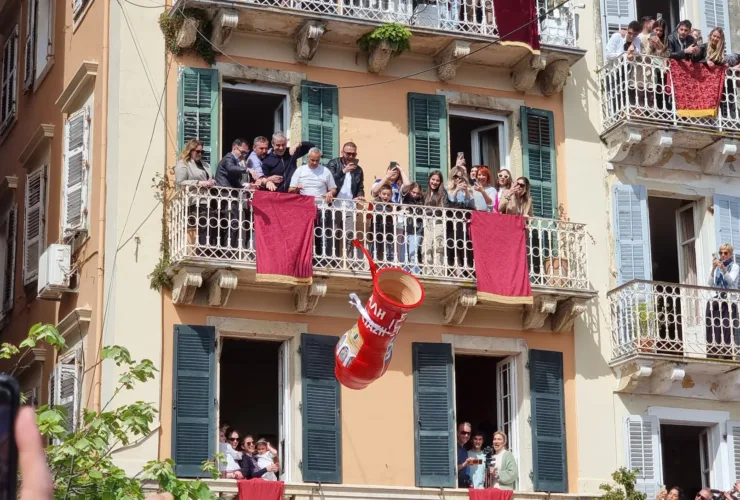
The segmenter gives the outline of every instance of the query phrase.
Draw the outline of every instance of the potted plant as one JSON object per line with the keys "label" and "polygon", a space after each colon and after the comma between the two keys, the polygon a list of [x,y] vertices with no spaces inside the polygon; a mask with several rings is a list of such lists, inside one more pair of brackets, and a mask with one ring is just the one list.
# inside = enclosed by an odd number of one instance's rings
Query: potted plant
{"label": "potted plant", "polygon": [[656,340],[655,329],[655,321],[657,317],[655,311],[651,310],[649,303],[641,301],[637,304],[637,308],[635,312],[635,324],[638,328],[635,334],[638,352],[655,352],[655,344]]}
{"label": "potted plant", "polygon": [[383,71],[391,57],[397,56],[405,51],[410,50],[410,38],[412,35],[411,31],[401,24],[392,22],[393,23],[385,23],[372,31],[362,36],[357,42],[360,48],[368,54],[368,70],[373,73],[379,73]]}

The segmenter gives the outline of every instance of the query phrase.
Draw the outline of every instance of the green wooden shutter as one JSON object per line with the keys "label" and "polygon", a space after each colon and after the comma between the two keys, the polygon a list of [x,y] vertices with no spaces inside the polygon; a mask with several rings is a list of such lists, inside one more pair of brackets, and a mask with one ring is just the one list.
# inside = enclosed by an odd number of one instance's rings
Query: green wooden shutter
{"label": "green wooden shutter", "polygon": [[303,482],[342,483],[341,450],[341,395],[340,386],[334,374],[336,345],[339,337],[322,335],[302,334],[301,343],[302,393],[303,451],[302,468]]}
{"label": "green wooden shutter", "polygon": [[178,134],[179,150],[181,151],[185,143],[191,139],[197,139],[201,141],[204,147],[203,160],[209,163],[214,171],[220,157],[219,142],[219,78],[217,70],[182,67],[180,73],[178,93]]}
{"label": "green wooden shutter", "polygon": [[561,352],[536,350],[532,349],[529,355],[531,414],[531,426],[533,434],[534,488],[537,491],[567,492],[567,473],[563,373],[563,357]]}
{"label": "green wooden shutter", "polygon": [[325,164],[331,159],[339,156],[338,133],[339,124],[338,113],[338,90],[336,86],[304,81],[302,85],[302,134],[303,140],[313,142],[322,152],[322,163]]}
{"label": "green wooden shutter", "polygon": [[413,359],[415,438],[415,455],[416,487],[456,487],[456,443],[455,436],[452,393],[452,354],[450,345],[443,343],[412,343]]}
{"label": "green wooden shutter", "polygon": [[410,170],[411,180],[419,183],[426,190],[429,173],[434,170],[441,170],[446,179],[448,168],[447,139],[447,116],[446,101],[444,96],[408,93],[408,106]]}
{"label": "green wooden shutter", "polygon": [[179,477],[195,477],[202,476],[201,466],[204,461],[211,459],[216,450],[216,421],[215,404],[216,396],[215,385],[216,381],[215,364],[215,327],[198,325],[175,325],[174,332],[172,457],[176,464],[175,471]]}
{"label": "green wooden shutter", "polygon": [[554,139],[554,124],[553,113],[549,111],[534,109],[522,106],[521,111],[521,123],[524,175],[530,180],[530,189],[533,202],[533,209],[535,217],[554,218],[557,212],[558,203],[557,198],[556,179],[557,175]]}

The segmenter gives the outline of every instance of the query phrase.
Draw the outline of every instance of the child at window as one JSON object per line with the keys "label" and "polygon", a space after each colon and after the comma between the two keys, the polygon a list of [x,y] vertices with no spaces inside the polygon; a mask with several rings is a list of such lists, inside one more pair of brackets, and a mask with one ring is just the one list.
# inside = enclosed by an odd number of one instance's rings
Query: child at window
{"label": "child at window", "polygon": [[[272,447],[268,441],[264,439],[257,440],[256,447],[257,453],[254,457],[257,462],[258,469],[266,468],[274,463],[277,456],[277,451]],[[262,479],[270,481],[277,481],[277,478],[274,472],[266,472],[262,477]]]}

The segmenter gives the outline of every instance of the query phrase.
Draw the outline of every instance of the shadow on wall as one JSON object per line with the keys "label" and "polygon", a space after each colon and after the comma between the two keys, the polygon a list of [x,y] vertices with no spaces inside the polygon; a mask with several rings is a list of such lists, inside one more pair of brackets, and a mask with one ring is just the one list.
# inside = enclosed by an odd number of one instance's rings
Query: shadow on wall
{"label": "shadow on wall", "polygon": [[[579,89],[579,106],[564,106],[566,130],[565,138],[587,142],[599,142],[599,109],[595,114],[591,106],[591,98],[595,97],[595,104],[599,102],[600,94],[597,73],[589,71],[585,57],[571,67],[571,75],[563,93],[575,88]],[[590,118],[593,113],[594,121]]]}

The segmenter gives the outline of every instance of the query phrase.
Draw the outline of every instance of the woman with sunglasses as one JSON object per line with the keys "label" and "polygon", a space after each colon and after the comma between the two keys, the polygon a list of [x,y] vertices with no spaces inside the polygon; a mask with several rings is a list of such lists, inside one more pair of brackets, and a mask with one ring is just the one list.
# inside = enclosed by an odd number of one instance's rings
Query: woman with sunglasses
{"label": "woman with sunglasses", "polygon": [[241,464],[241,468],[239,472],[243,479],[251,479],[261,477],[268,472],[272,472],[274,473],[279,471],[279,465],[274,463],[261,469],[257,464],[257,460],[254,456],[256,452],[255,443],[253,436],[248,435],[243,438],[242,447],[243,450]]}
{"label": "woman with sunglasses", "polygon": [[723,291],[716,292],[713,300],[708,301],[706,308],[706,326],[707,354],[711,357],[719,357],[728,359],[732,357],[733,332],[740,333],[740,321],[738,314],[737,304],[729,298],[727,290],[737,290],[739,282],[740,264],[734,262],[734,247],[728,243],[723,243],[719,249],[719,258],[715,257],[712,264],[712,269],[709,279],[709,286]]}
{"label": "woman with sunglasses", "polygon": [[503,214],[518,215],[528,218],[533,216],[533,206],[530,194],[530,185],[529,180],[525,177],[519,177],[513,187],[504,194],[499,204],[499,212]]}
{"label": "woman with sunglasses", "polygon": [[191,139],[184,147],[175,168],[175,176],[176,186],[193,186],[188,188],[185,196],[188,201],[188,244],[195,245],[195,234],[198,233],[198,245],[204,246],[209,243],[215,245],[217,230],[211,230],[211,235],[208,234],[210,217],[219,215],[215,209],[209,213],[208,193],[207,188],[213,187],[215,183],[209,164],[202,159],[204,150],[203,144],[198,139]]}
{"label": "woman with sunglasses", "polygon": [[219,433],[219,452],[224,454],[226,463],[219,463],[219,469],[223,478],[234,479],[240,479],[240,467],[238,462],[242,459],[242,453],[236,450],[239,443],[239,434],[237,430],[231,427],[224,429],[222,428]]}
{"label": "woman with sunglasses", "polygon": [[506,192],[511,189],[512,185],[512,179],[510,171],[507,169],[502,169],[497,173],[496,185],[497,197],[494,201],[493,212],[500,212],[499,207],[500,201]]}
{"label": "woman with sunglasses", "polygon": [[495,187],[491,183],[491,173],[487,166],[474,167],[477,172],[477,177],[473,186],[474,192],[475,206],[476,210],[483,211],[494,211],[494,205],[496,205],[497,197],[497,192]]}

